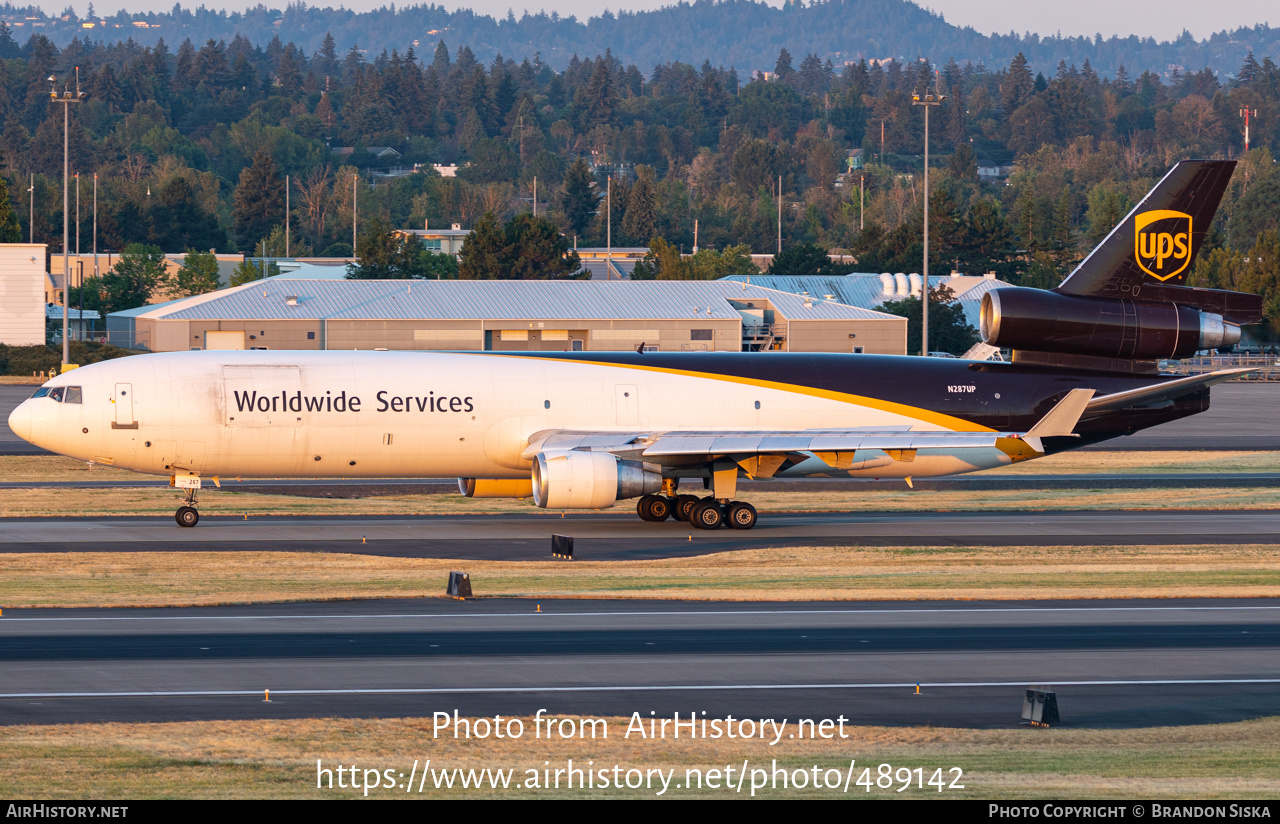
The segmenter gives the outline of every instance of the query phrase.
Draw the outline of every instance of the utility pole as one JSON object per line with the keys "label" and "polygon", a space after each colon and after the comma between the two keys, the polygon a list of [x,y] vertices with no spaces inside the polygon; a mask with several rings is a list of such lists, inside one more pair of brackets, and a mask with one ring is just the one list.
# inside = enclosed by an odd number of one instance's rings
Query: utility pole
{"label": "utility pole", "polygon": [[289,189],[290,185],[290,176],[286,174],[286,211],[285,216],[286,220],[285,227],[285,257],[290,258],[290,193]]}
{"label": "utility pole", "polygon": [[534,176],[533,181],[533,215],[536,219],[537,215],[537,178],[538,177]]}
{"label": "utility pole", "polygon": [[68,196],[69,178],[69,106],[74,103],[80,103],[86,95],[79,89],[78,68],[76,66],[76,90],[73,94],[65,84],[61,98],[57,93],[55,76],[50,75],[48,80],[51,84],[50,99],[64,105],[64,158],[63,181],[63,266],[64,272],[62,297],[63,313],[63,343],[62,372],[69,364],[69,280],[70,276],[69,255],[69,200]]}
{"label": "utility pole", "polygon": [[1256,108],[1251,108],[1247,107],[1240,110],[1240,114],[1244,119],[1245,123],[1244,134],[1244,149],[1246,153],[1250,150],[1250,138],[1249,125],[1251,117],[1257,117],[1257,112]]}
{"label": "utility pole", "polygon": [[778,196],[777,207],[777,253],[781,255],[782,249],[782,177],[778,176],[778,187],[777,192]]}
{"label": "utility pole", "polygon": [[95,172],[93,186],[93,220],[92,241],[95,284],[99,284],[99,268],[97,248],[97,194],[98,174]]}
{"label": "utility pole", "polygon": [[918,94],[913,95],[913,105],[920,105],[924,107],[925,123],[924,162],[924,235],[922,310],[923,325],[922,332],[922,356],[927,357],[929,352],[928,341],[929,269],[929,181],[929,112],[932,107],[939,106],[947,97],[937,94],[935,86],[935,93],[922,96]]}
{"label": "utility pole", "polygon": [[860,202],[859,225],[860,233],[864,227],[865,196],[865,172],[860,175]]}
{"label": "utility pole", "polygon": [[30,176],[29,192],[30,200],[29,231],[29,243],[34,243],[34,175],[32,172]]}
{"label": "utility pole", "polygon": [[358,175],[353,172],[353,245],[353,259],[356,255],[357,237],[357,183]]}
{"label": "utility pole", "polygon": [[606,279],[611,281],[611,180],[612,178],[610,174],[607,179],[607,228],[606,226],[607,236],[606,271]]}
{"label": "utility pole", "polygon": [[75,173],[75,177],[77,190],[76,195],[75,244],[79,282],[79,306],[78,329],[83,339],[83,265],[80,248],[80,227],[81,223],[80,216],[80,186],[79,173]]}

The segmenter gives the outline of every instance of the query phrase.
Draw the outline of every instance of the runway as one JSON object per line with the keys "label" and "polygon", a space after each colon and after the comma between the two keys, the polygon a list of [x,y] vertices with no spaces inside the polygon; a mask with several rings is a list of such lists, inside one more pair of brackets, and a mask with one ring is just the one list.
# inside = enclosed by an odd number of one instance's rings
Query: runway
{"label": "runway", "polygon": [[819,603],[705,603],[489,600],[468,602],[393,601],[157,610],[6,610],[0,624],[0,723],[364,716],[429,716],[436,710],[474,715],[517,714],[631,715],[701,712],[752,718],[845,717],[850,724],[1015,727],[1025,686],[1046,685],[1057,690],[1064,726],[1123,727],[1231,721],[1274,713],[1280,685],[1280,599],[1202,601]]}
{"label": "runway", "polygon": [[194,529],[179,528],[171,517],[5,519],[0,534],[0,554],[22,552],[186,552],[233,551],[336,552],[398,557],[497,560],[539,560],[548,557],[552,533],[575,538],[575,558],[591,560],[637,560],[695,556],[715,552],[794,546],[993,546],[1233,544],[1275,543],[1280,532],[1280,511],[1255,510],[1159,511],[804,513],[763,513],[756,529],[701,531],[679,522],[645,523],[629,512],[610,514],[557,514],[390,517],[251,517],[205,516]]}

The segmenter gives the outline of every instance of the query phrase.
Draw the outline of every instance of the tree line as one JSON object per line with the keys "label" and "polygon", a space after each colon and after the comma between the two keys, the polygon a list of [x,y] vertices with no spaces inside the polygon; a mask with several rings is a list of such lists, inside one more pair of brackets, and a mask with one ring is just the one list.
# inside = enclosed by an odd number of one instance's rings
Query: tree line
{"label": "tree line", "polygon": [[[937,266],[996,273],[1018,284],[1053,285],[1180,157],[1238,157],[1242,162],[1200,264],[1224,249],[1199,278],[1235,283],[1244,278],[1271,295],[1275,272],[1243,275],[1245,263],[1255,267],[1277,222],[1280,181],[1270,150],[1280,135],[1280,71],[1270,57],[1249,53],[1231,81],[1208,71],[1100,75],[1088,62],[1038,72],[1021,52],[997,69],[979,63],[859,60],[838,66],[816,55],[779,51],[768,77],[745,80],[732,68],[671,62],[643,70],[608,53],[571,60],[559,71],[537,58],[478,60],[470,47],[438,43],[427,60],[412,48],[369,56],[326,35],[313,53],[278,38],[256,45],[244,37],[168,46],[74,40],[63,49],[39,34],[20,46],[1,33],[0,141],[9,213],[0,217],[0,232],[61,246],[61,119],[43,78],[55,74],[60,89],[78,65],[87,100],[71,108],[70,152],[81,198],[80,248],[87,248],[92,175],[98,175],[98,244],[115,250],[136,242],[174,252],[217,249],[266,256],[348,256],[386,229],[460,224],[503,239],[503,248],[546,247],[543,252],[489,254],[485,267],[460,266],[459,277],[483,271],[525,277],[572,275],[551,262],[545,249],[614,244],[690,250],[777,252],[780,224],[783,250],[805,244],[854,256],[861,271],[918,271],[921,257],[923,121],[911,95],[930,89],[948,97],[931,119],[931,237]],[[430,277],[452,273],[416,256],[394,265]],[[668,276],[723,270],[706,265],[677,266],[666,252]],[[1257,111],[1245,154],[1239,110]],[[539,219],[508,230],[517,217],[536,210]],[[458,164],[456,176],[441,177],[434,164]],[[399,157],[379,159],[368,147],[390,147]],[[655,254],[641,275],[664,271]],[[551,245],[542,220],[564,237]]]}

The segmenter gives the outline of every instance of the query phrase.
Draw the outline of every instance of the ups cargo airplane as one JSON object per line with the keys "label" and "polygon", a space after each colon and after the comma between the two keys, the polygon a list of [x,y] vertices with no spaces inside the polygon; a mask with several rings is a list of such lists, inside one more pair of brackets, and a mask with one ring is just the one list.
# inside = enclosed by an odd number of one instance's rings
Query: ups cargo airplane
{"label": "ups cargo airplane", "polygon": [[[584,352],[560,353],[301,351],[178,352],[129,357],[79,368],[50,380],[10,415],[9,425],[20,437],[45,449],[91,462],[169,477],[187,496],[175,519],[186,528],[198,523],[197,489],[220,476],[339,477],[457,477],[462,494],[472,497],[529,497],[547,509],[600,509],[637,497],[639,517],[653,522],[675,517],[702,529],[754,527],[757,511],[736,498],[738,478],[846,477],[921,478],[989,469],[1120,436],[1208,409],[1209,387],[1245,369],[1175,379],[1158,374],[1156,361],[1237,343],[1241,325],[1262,319],[1260,297],[1184,286],[1185,280],[1233,171],[1233,161],[1179,162],[1057,289],[998,288],[983,297],[980,332],[987,345],[1015,350],[1011,363],[857,354]],[[706,497],[676,493],[685,478],[703,480]]]}

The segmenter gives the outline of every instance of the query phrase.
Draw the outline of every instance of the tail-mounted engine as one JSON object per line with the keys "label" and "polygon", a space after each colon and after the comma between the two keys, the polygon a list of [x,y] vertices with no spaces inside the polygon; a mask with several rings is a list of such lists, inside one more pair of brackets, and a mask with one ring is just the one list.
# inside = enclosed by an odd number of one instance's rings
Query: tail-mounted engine
{"label": "tail-mounted engine", "polygon": [[1137,360],[1187,357],[1199,350],[1231,346],[1240,340],[1240,327],[1226,321],[1220,315],[1173,303],[1158,303],[1119,298],[1079,297],[1031,288],[1011,287],[992,290],[983,296],[980,315],[981,337],[987,345],[1012,349]]}
{"label": "tail-mounted engine", "polygon": [[662,485],[661,473],[647,468],[640,462],[618,460],[614,455],[604,452],[566,451],[539,452],[533,463],[533,496],[536,506],[553,509],[599,509],[612,507],[617,500],[641,496],[659,491]]}

